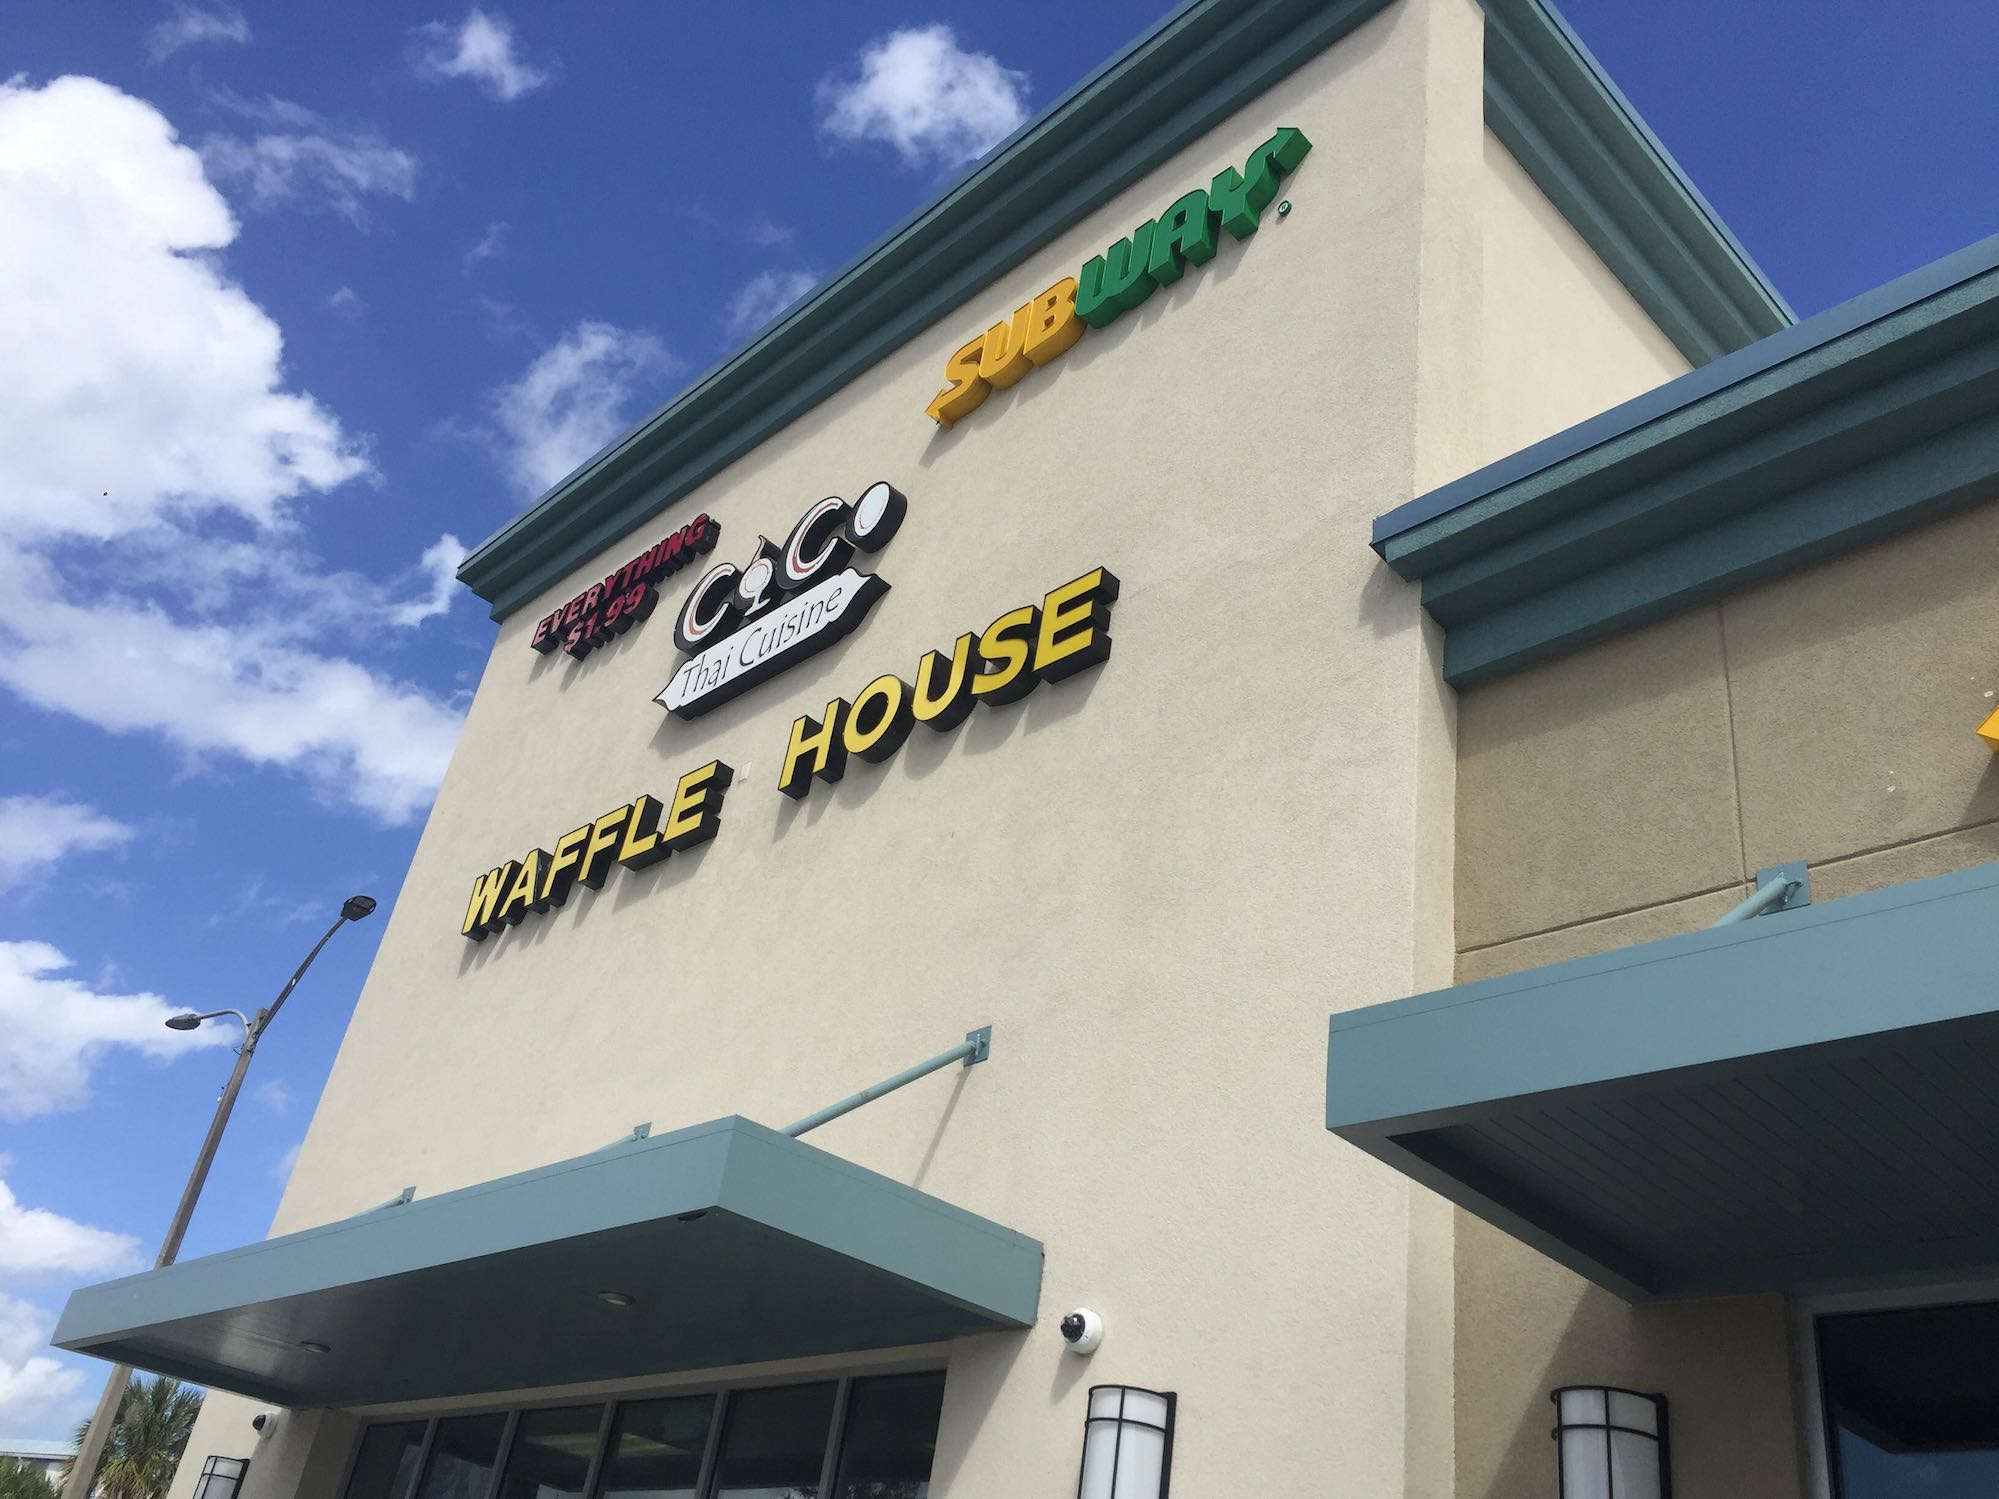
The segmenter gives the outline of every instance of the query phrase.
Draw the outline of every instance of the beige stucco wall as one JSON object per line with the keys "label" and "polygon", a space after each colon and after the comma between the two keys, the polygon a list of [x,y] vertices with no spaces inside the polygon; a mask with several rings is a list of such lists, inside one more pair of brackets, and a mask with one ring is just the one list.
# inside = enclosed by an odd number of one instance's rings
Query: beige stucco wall
{"label": "beige stucco wall", "polygon": [[[778,1125],[992,1022],[992,1061],[930,1080],[823,1129],[812,1143],[1038,1237],[1048,1246],[1039,1325],[952,1348],[936,1480],[955,1499],[1071,1492],[1089,1382],[1127,1381],[1181,1392],[1175,1487],[1201,1492],[1403,1494],[1408,1466],[1449,1469],[1448,1394],[1423,1381],[1429,1422],[1406,1451],[1409,1328],[1448,1329],[1449,1255],[1421,1254],[1410,1185],[1321,1130],[1324,1015],[1449,979],[1450,742],[1433,650],[1411,591],[1383,574],[1361,540],[1383,496],[1411,492],[1428,78],[1448,69],[1453,128],[1477,149],[1478,12],[1464,0],[1402,0],[953,315],[549,594],[549,608],[680,520],[705,510],[723,522],[718,558],[744,561],[759,531],[780,537],[807,502],[888,476],[911,497],[909,519],[877,564],[893,589],[854,636],[692,724],[669,719],[650,700],[672,671],[671,588],[651,622],[579,664],[528,649],[537,608],[506,621],[274,1227],[283,1232],[377,1203],[411,1182],[425,1195],[593,1148],[647,1118],[663,1129],[735,1112]],[[1123,578],[1107,666],[909,745],[794,804],[774,790],[789,723],[1101,562]],[[1284,125],[1303,127],[1315,148],[1284,188],[1295,208],[943,432],[922,413],[953,349]],[[717,755],[738,773],[715,841],[474,947],[457,934],[472,875]],[[1081,1303],[1107,1317],[1106,1345],[1087,1363],[1066,1352],[1054,1322]]]}
{"label": "beige stucco wall", "polygon": [[[1811,864],[1812,899],[1820,902],[1999,859],[1999,763],[1974,733],[1999,691],[1999,506],[1992,503],[1772,581],[1461,696],[1457,906],[1460,981],[1501,974],[1693,929],[1712,921],[1748,891],[1756,869],[1801,858]],[[1799,1493],[1791,1352],[1782,1302],[1764,1298],[1630,1308],[1484,1224],[1462,1216],[1457,1237],[1460,1492],[1509,1499],[1544,1494],[1551,1467],[1547,1391],[1558,1383],[1602,1380],[1664,1391],[1674,1400],[1676,1496]]]}
{"label": "beige stucco wall", "polygon": [[[992,1061],[927,1081],[824,1128],[812,1143],[1038,1237],[1048,1246],[1039,1325],[952,1346],[934,1492],[960,1499],[1072,1492],[1088,1383],[1126,1381],[1180,1392],[1176,1493],[1436,1497],[1457,1492],[1463,1263],[1447,1205],[1322,1131],[1324,1016],[1451,981],[1458,733],[1433,626],[1363,543],[1378,511],[1672,374],[1678,360],[1482,127],[1482,16],[1472,0],[1401,0],[934,328],[505,623],[273,1229],[284,1233],[376,1204],[410,1183],[427,1195],[594,1148],[648,1118],[661,1130],[735,1112],[778,1125],[992,1022]],[[909,519],[877,565],[893,588],[854,636],[693,724],[669,719],[650,700],[671,674],[675,580],[652,621],[579,664],[527,648],[536,617],[698,511],[723,522],[718,559],[744,561],[758,532],[780,537],[808,501],[886,476],[911,496]],[[943,432],[922,416],[949,352],[1285,124],[1304,128],[1315,148],[1284,189],[1295,208]],[[1107,666],[908,745],[794,805],[774,790],[789,723],[1101,562],[1123,579]],[[473,875],[718,755],[737,771],[715,841],[475,946],[456,935]],[[243,1499],[330,1494],[330,1424],[297,1423],[269,1443]],[[205,1411],[172,1499],[186,1499],[201,1453],[238,1450],[249,1405],[220,1396]],[[1104,1314],[1110,1335],[1087,1363],[1065,1352],[1054,1322],[1081,1303]]]}
{"label": "beige stucco wall", "polygon": [[1483,331],[1490,358],[1484,388],[1491,459],[1502,457],[1658,385],[1690,368],[1687,361],[1495,136],[1485,134],[1483,154]]}

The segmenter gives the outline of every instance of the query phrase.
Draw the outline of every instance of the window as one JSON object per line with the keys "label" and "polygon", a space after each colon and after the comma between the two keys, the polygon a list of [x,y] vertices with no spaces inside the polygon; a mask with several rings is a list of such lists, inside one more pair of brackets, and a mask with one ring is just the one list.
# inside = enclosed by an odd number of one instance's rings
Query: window
{"label": "window", "polygon": [[[748,1387],[656,1398],[496,1412],[372,1425],[362,1435],[343,1499],[927,1499],[945,1376],[931,1372]],[[195,1499],[235,1499],[220,1492]]]}
{"label": "window", "polygon": [[417,1490],[417,1499],[485,1499],[507,1417],[501,1413],[438,1420]]}
{"label": "window", "polygon": [[1941,1499],[1983,1498],[1999,1490],[1999,1377],[1994,1374],[1993,1348],[1999,1343],[1999,1303],[1921,1307],[1823,1316],[1817,1319],[1818,1357],[1834,1492],[1842,1499],[1898,1499],[1914,1493]]}
{"label": "window", "polygon": [[209,1455],[204,1462],[199,1479],[193,1493],[193,1499],[235,1499],[248,1465],[248,1460]]}
{"label": "window", "polygon": [[596,1499],[695,1499],[717,1397],[705,1394],[700,1396],[628,1402],[619,1405]]}
{"label": "window", "polygon": [[603,1420],[603,1406],[571,1407],[522,1412],[518,1420],[498,1492],[500,1499],[582,1499]]}
{"label": "window", "polygon": [[833,1499],[929,1499],[929,1483],[942,1400],[944,1375],[939,1372],[856,1380],[850,1385],[845,1429]]}
{"label": "window", "polygon": [[714,1499],[818,1499],[837,1389],[835,1382],[819,1384],[746,1390],[730,1396],[714,1492]]}
{"label": "window", "polygon": [[428,1422],[415,1421],[372,1426],[364,1434],[348,1485],[349,1499],[410,1499],[414,1489],[418,1463],[421,1458]]}

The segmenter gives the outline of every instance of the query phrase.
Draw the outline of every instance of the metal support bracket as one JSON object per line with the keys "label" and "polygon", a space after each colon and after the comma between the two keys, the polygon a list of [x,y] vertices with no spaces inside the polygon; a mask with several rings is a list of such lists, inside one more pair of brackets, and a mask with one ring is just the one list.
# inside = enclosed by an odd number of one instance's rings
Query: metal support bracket
{"label": "metal support bracket", "polygon": [[963,1041],[943,1052],[789,1125],[781,1132],[795,1138],[873,1100],[960,1060],[966,1068],[986,1060],[990,1054],[992,1026],[988,1025],[968,1032]]}
{"label": "metal support bracket", "polygon": [[1808,869],[1805,861],[1797,861],[1759,870],[1755,876],[1759,890],[1774,882],[1789,882],[1794,887],[1766,910],[1764,914],[1795,910],[1807,907],[1812,903]]}
{"label": "metal support bracket", "polygon": [[1711,924],[1715,927],[1739,923],[1756,917],[1802,908],[1811,904],[1808,869],[1803,860],[1757,871],[1756,891]]}

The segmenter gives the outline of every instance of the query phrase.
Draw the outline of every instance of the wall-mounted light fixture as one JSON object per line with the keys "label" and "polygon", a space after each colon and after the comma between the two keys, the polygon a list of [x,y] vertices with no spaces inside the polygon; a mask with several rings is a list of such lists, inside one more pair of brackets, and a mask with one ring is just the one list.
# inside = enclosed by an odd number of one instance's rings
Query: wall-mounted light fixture
{"label": "wall-mounted light fixture", "polygon": [[193,1492],[193,1499],[235,1499],[247,1470],[248,1460],[209,1455],[204,1461],[200,1476]]}
{"label": "wall-mounted light fixture", "polygon": [[1090,1388],[1077,1499],[1168,1499],[1176,1394],[1117,1385],[1098,1385]]}
{"label": "wall-mounted light fixture", "polygon": [[1558,1493],[1561,1499],[1671,1499],[1667,1404],[1666,1397],[1604,1386],[1572,1386],[1556,1389],[1551,1396],[1558,1414],[1552,1435],[1558,1444]]}

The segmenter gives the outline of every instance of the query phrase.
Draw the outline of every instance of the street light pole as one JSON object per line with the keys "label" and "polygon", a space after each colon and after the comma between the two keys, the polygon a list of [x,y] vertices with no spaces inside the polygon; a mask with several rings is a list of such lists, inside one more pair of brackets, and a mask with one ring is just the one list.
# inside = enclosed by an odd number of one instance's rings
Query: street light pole
{"label": "street light pole", "polygon": [[[363,919],[375,909],[374,899],[359,894],[344,902],[340,914],[306,956],[272,1003],[247,1020],[239,1011],[225,1010],[172,1016],[165,1023],[175,1030],[193,1030],[206,1020],[230,1015],[243,1024],[244,1040],[155,1261],[155,1269],[174,1263],[259,1040],[319,953],[342,926]],[[62,1492],[62,1499],[87,1499],[133,1372],[130,1366],[119,1363],[112,1368],[77,1455],[72,1461]]]}

